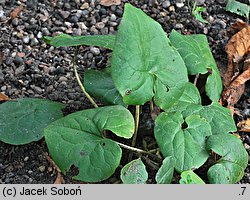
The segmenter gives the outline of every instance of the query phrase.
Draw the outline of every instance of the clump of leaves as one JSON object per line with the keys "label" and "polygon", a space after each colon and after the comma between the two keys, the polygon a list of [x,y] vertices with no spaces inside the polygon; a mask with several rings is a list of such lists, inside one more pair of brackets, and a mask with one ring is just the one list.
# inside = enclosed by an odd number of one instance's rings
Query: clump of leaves
{"label": "clump of leaves", "polygon": [[[46,42],[55,46],[68,46],[91,45],[105,47],[112,50],[111,67],[100,71],[90,70],[86,72],[83,85],[80,80],[74,63],[74,68],[78,82],[86,95],[93,102],[89,93],[107,106],[99,107],[95,104],[97,108],[80,111],[61,118],[53,122],[46,127],[39,127],[44,131],[45,139],[51,156],[62,172],[66,173],[72,165],[78,167],[79,174],[73,178],[83,181],[94,182],[104,180],[111,176],[119,166],[122,154],[121,147],[134,151],[141,156],[145,155],[158,156],[147,150],[134,148],[138,128],[139,116],[138,111],[135,120],[126,106],[135,104],[137,112],[140,105],[150,101],[161,109],[162,113],[155,120],[154,135],[163,157],[162,165],[156,174],[155,179],[157,183],[162,184],[171,183],[175,171],[182,175],[181,183],[203,183],[193,171],[201,167],[213,152],[221,157],[208,171],[208,179],[210,183],[235,183],[241,179],[247,166],[248,156],[240,140],[229,133],[237,130],[230,112],[227,108],[222,107],[218,102],[222,91],[222,82],[205,35],[196,35],[184,36],[173,30],[168,38],[160,25],[140,10],[127,3],[117,35],[99,36],[80,36],[74,37],[63,34],[55,37],[45,37]],[[140,158],[130,162],[121,169],[121,179],[123,183],[146,183],[148,176],[145,166]],[[207,75],[205,91],[212,103],[205,106],[201,104],[200,93],[196,85],[189,81],[189,75],[199,74]],[[109,138],[107,132],[111,132],[118,137],[125,139],[133,138],[131,147]],[[0,136],[4,133],[9,128],[0,128]],[[17,126],[26,127],[25,123]],[[18,109],[10,112],[19,112]],[[8,142],[1,137],[2,141]],[[2,103],[0,110],[4,107]]]}

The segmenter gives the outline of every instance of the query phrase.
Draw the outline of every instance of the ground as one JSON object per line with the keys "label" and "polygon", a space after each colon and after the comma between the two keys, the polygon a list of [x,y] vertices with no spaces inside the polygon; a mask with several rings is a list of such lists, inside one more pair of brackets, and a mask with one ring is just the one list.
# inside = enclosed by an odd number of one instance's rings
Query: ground
{"label": "ground", "polygon": [[[186,0],[183,5],[177,5],[175,0],[123,0],[120,5],[108,7],[102,6],[96,0],[18,0],[0,0],[0,91],[12,98],[34,97],[45,98],[67,104],[64,115],[83,109],[92,107],[81,91],[74,77],[71,61],[74,53],[73,48],[55,48],[45,44],[41,36],[54,36],[60,33],[66,33],[74,35],[99,34],[115,34],[123,13],[124,3],[128,2],[141,9],[160,23],[168,35],[173,28],[185,34],[194,33],[201,33],[207,36],[212,52],[222,74],[227,64],[227,58],[224,47],[229,38],[227,31],[231,24],[235,22],[238,16],[225,11],[226,0],[213,0],[199,1],[207,9],[202,16],[210,23],[206,24],[198,22],[191,14]],[[56,178],[56,174],[47,158],[48,152],[45,141],[43,140],[20,146],[10,145],[0,142],[0,183],[53,183]],[[81,47],[78,57],[78,71],[83,77],[85,69],[92,68],[101,68],[105,67],[111,52],[101,48]],[[250,90],[248,83],[244,94],[236,106],[243,117],[235,116],[235,123],[250,117]],[[142,118],[138,148],[142,143],[142,135],[146,141],[152,139],[152,123],[146,114]],[[148,183],[155,183],[154,176],[159,166],[159,162],[144,158],[149,174]],[[119,183],[119,172],[126,159],[125,157],[120,166],[112,177],[101,183]],[[12,20],[8,18],[11,11],[21,4],[25,5],[22,12]],[[247,133],[239,132],[245,147],[250,153],[250,139]],[[250,184],[250,161],[241,182]],[[66,183],[76,183],[72,178],[73,172],[64,176]],[[147,114],[148,104],[143,109]],[[174,182],[179,179],[176,174]],[[202,169],[200,175],[205,176]],[[249,23],[245,18],[241,19]],[[125,156],[127,151],[123,150]],[[146,128],[145,124],[150,126]]]}

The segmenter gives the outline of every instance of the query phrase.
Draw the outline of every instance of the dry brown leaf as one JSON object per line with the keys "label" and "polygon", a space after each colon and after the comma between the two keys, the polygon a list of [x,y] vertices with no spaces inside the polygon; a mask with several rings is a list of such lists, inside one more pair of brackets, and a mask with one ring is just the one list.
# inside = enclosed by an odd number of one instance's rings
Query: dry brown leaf
{"label": "dry brown leaf", "polygon": [[23,6],[22,5],[17,7],[10,13],[10,18],[13,19],[17,17],[23,9]]}
{"label": "dry brown leaf", "polygon": [[101,0],[100,3],[101,5],[106,6],[120,5],[121,4],[121,0]]}
{"label": "dry brown leaf", "polygon": [[0,101],[6,101],[10,100],[10,98],[4,94],[0,92]]}
{"label": "dry brown leaf", "polygon": [[237,125],[239,129],[240,127],[240,131],[249,132],[250,132],[250,118],[248,118],[248,119],[238,123]]}
{"label": "dry brown leaf", "polygon": [[58,171],[56,179],[54,183],[55,184],[64,184],[65,182],[61,173],[59,172]]}
{"label": "dry brown leaf", "polygon": [[231,27],[234,29],[239,31],[234,35],[232,37],[226,46],[226,50],[228,57],[228,62],[227,71],[224,77],[224,84],[227,88],[230,85],[234,76],[234,72],[237,71],[237,67],[238,61],[243,60],[239,58],[242,58],[249,53],[250,49],[250,26],[246,23],[242,21],[238,21]]}

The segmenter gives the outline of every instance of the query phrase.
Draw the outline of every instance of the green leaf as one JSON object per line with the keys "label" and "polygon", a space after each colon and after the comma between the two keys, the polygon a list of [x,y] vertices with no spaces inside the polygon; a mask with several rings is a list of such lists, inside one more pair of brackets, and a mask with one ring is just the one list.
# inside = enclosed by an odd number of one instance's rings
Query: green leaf
{"label": "green leaf", "polygon": [[250,6],[246,4],[233,0],[228,0],[226,7],[226,10],[236,14],[240,15],[244,17],[249,18],[250,8]]}
{"label": "green leaf", "polygon": [[183,114],[185,117],[194,114],[199,114],[203,119],[204,117],[209,124],[210,124],[212,132],[213,135],[218,134],[224,134],[229,132],[233,132],[237,130],[235,123],[230,110],[222,106],[218,103],[215,102],[211,104],[212,105],[201,107],[203,106],[197,105],[191,105],[187,107]]}
{"label": "green leaf", "polygon": [[203,23],[208,23],[208,21],[204,19],[203,18],[201,12],[207,11],[205,10],[207,9],[203,7],[199,7],[197,6],[192,12],[192,13],[197,20]]}
{"label": "green leaf", "polygon": [[179,182],[181,184],[205,184],[205,182],[196,174],[191,170],[187,170],[189,171],[185,171],[181,173],[181,178]]}
{"label": "green leaf", "polygon": [[171,43],[175,46],[182,57],[185,63],[188,70],[188,73],[192,75],[197,74],[205,74],[211,71],[211,74],[208,76],[206,84],[206,92],[209,98],[213,101],[219,101],[222,90],[222,83],[219,71],[209,47],[207,39],[205,35],[198,34],[196,35],[182,35],[173,29],[170,36]]}
{"label": "green leaf", "polygon": [[43,37],[44,41],[49,44],[56,47],[69,46],[79,46],[83,45],[92,46],[97,46],[107,48],[112,50],[114,46],[115,40],[115,36],[113,35],[96,35],[76,36],[72,36],[65,34],[60,34],[60,35],[53,37],[51,37],[47,36]]}
{"label": "green leaf", "polygon": [[162,166],[159,169],[156,175],[156,182],[159,184],[170,184],[172,181],[174,170],[174,158],[171,156],[167,157],[163,160]]}
{"label": "green leaf", "polygon": [[[182,94],[179,99],[175,103],[171,104],[166,98],[164,100],[164,95],[162,95],[162,99],[163,99],[162,103],[159,102],[158,105],[161,104],[161,107],[163,109],[169,112],[179,111],[180,112],[184,111],[191,104],[201,104],[201,99],[200,94],[197,88],[192,83],[188,82],[185,87]],[[161,99],[161,98],[158,98],[158,100]]]}
{"label": "green leaf", "polygon": [[99,71],[93,70],[89,70],[85,72],[84,77],[84,84],[87,91],[90,95],[107,105],[115,105],[117,104],[121,105],[125,105],[120,94],[115,87],[110,73],[106,70]]}
{"label": "green leaf", "polygon": [[0,105],[0,140],[6,143],[16,145],[26,144],[31,142],[40,140],[43,136],[43,130],[47,125],[56,120],[64,116],[61,110],[65,107],[63,104],[55,102],[49,100],[32,98],[23,98],[25,99],[12,100],[4,103]]}
{"label": "green leaf", "polygon": [[143,163],[140,158],[135,160],[134,160],[130,162],[123,167],[121,171],[121,179],[124,184],[142,184],[146,183],[146,182],[148,178],[148,173],[147,173],[145,165]]}
{"label": "green leaf", "polygon": [[177,112],[178,113],[163,113],[159,115],[156,119],[154,131],[155,137],[157,142],[164,157],[173,156],[175,160],[175,169],[179,172],[191,169],[196,169],[203,165],[207,159],[209,155],[205,147],[206,137],[212,134],[210,126],[208,122],[203,118],[198,115],[189,116],[184,120],[181,113]]}
{"label": "green leaf", "polygon": [[234,136],[230,134],[221,134],[219,135],[213,135],[208,138],[207,143],[207,148],[211,150],[222,157],[216,164],[209,168],[208,173],[208,178],[210,183],[215,184],[233,184],[241,180],[244,175],[244,170],[246,169],[248,162],[248,154],[245,149],[243,145],[241,140]]}
{"label": "green leaf", "polygon": [[110,106],[80,111],[67,116],[54,122],[45,129],[45,138],[50,154],[55,162],[64,174],[73,165],[79,169],[79,174],[74,178],[82,181],[95,182],[106,179],[112,175],[120,162],[122,152],[117,143],[109,139],[104,138],[101,133],[105,130],[108,130],[121,137],[128,138],[132,137],[134,130],[134,122],[133,117],[129,111],[122,106],[118,105],[116,106]]}
{"label": "green leaf", "polygon": [[146,102],[152,99],[155,93],[162,93],[158,91],[160,83],[162,88],[169,91],[164,94],[171,97],[171,101],[176,101],[176,97],[179,98],[183,92],[179,90],[183,88],[188,80],[186,68],[184,63],[178,52],[173,47],[159,23],[153,20],[140,10],[127,3],[125,6],[125,10],[118,32],[112,56],[111,70],[112,77],[115,85],[123,98],[124,103],[130,105],[142,105]]}

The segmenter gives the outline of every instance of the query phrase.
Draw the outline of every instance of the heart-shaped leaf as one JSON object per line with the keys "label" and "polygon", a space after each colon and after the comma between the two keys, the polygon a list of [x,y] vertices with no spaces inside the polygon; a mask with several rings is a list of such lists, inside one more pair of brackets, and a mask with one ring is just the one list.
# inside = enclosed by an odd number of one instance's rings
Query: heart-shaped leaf
{"label": "heart-shaped leaf", "polygon": [[163,162],[156,175],[156,182],[159,184],[170,184],[172,181],[174,170],[175,163],[173,162],[175,162],[173,157],[171,156],[167,157],[163,160]]}
{"label": "heart-shaped leaf", "polygon": [[105,129],[111,131],[118,136],[126,138],[131,138],[134,131],[134,119],[130,112],[122,106],[118,105],[80,111],[67,116],[54,122],[45,129],[45,139],[50,153],[53,159],[64,174],[72,165],[73,165],[79,168],[79,174],[75,178],[82,181],[95,182],[106,179],[112,175],[120,163],[121,155],[121,150],[117,143],[109,139],[103,137],[102,133]]}
{"label": "heart-shaped leaf", "polygon": [[96,35],[76,36],[72,36],[65,34],[60,34],[60,35],[53,37],[46,36],[43,38],[45,42],[51,45],[56,47],[69,46],[82,46],[80,45],[94,46],[105,47],[103,48],[113,49],[113,48],[115,41],[115,36],[111,35]]}
{"label": "heart-shaped leaf", "polygon": [[212,133],[213,134],[222,134],[230,132],[233,132],[237,130],[235,123],[230,110],[220,105],[219,103],[213,102],[212,104],[207,106],[195,105],[194,104],[187,107],[186,106],[186,110],[182,113],[185,117],[193,114],[197,114],[206,119],[209,123],[211,127]]}
{"label": "heart-shaped leaf", "polygon": [[179,182],[181,184],[205,184],[205,182],[196,174],[191,170],[187,170],[189,171],[185,171],[181,173],[181,178]]}
{"label": "heart-shaped leaf", "polygon": [[6,143],[16,145],[26,144],[31,142],[40,140],[43,136],[43,132],[45,127],[52,122],[64,116],[61,110],[65,107],[63,104],[55,102],[49,100],[32,98],[23,98],[25,99],[12,100],[4,103],[0,105],[0,140]]}
{"label": "heart-shaped leaf", "polygon": [[103,69],[102,71],[90,70],[86,71],[84,75],[84,84],[87,91],[90,95],[104,103],[108,105],[114,104],[115,105],[119,104],[120,105],[124,105],[122,98],[120,94],[115,87],[110,73],[106,68],[105,72]]}
{"label": "heart-shaped leaf", "polygon": [[173,156],[175,160],[175,169],[179,172],[191,169],[196,169],[203,165],[207,159],[209,155],[206,149],[205,143],[206,137],[212,134],[210,126],[208,122],[203,118],[198,115],[189,116],[184,120],[181,113],[177,112],[178,113],[162,113],[156,118],[156,122],[154,132],[156,140],[164,157]]}
{"label": "heart-shaped leaf", "polygon": [[241,180],[244,174],[244,170],[246,169],[248,162],[248,154],[242,144],[242,141],[236,137],[230,134],[221,134],[217,135],[213,135],[208,138],[207,143],[207,148],[211,150],[222,157],[216,164],[209,168],[208,173],[208,178],[210,183],[215,184],[233,184]]}
{"label": "heart-shaped leaf", "polygon": [[181,96],[183,88],[188,81],[187,72],[184,62],[178,52],[173,47],[159,23],[153,20],[140,10],[127,3],[125,6],[125,11],[116,38],[115,46],[113,50],[111,66],[112,76],[115,85],[122,96],[125,104],[132,105],[141,105],[150,100],[151,100],[155,93],[159,94],[163,91],[158,91],[159,88],[167,90],[164,94],[169,96],[169,100],[174,101]]}
{"label": "heart-shaped leaf", "polygon": [[148,178],[148,174],[145,166],[141,160],[142,159],[137,159],[130,162],[123,167],[121,171],[121,179],[124,184],[142,184],[146,183],[146,182]]}
{"label": "heart-shaped leaf", "polygon": [[170,35],[170,39],[171,43],[175,46],[182,57],[185,63],[188,70],[188,73],[192,75],[197,74],[206,74],[207,72],[212,73],[207,77],[206,88],[206,92],[209,98],[213,101],[218,101],[220,97],[222,90],[222,82],[219,71],[216,64],[210,49],[208,43],[206,36],[201,34],[193,35],[182,35],[173,29]]}

